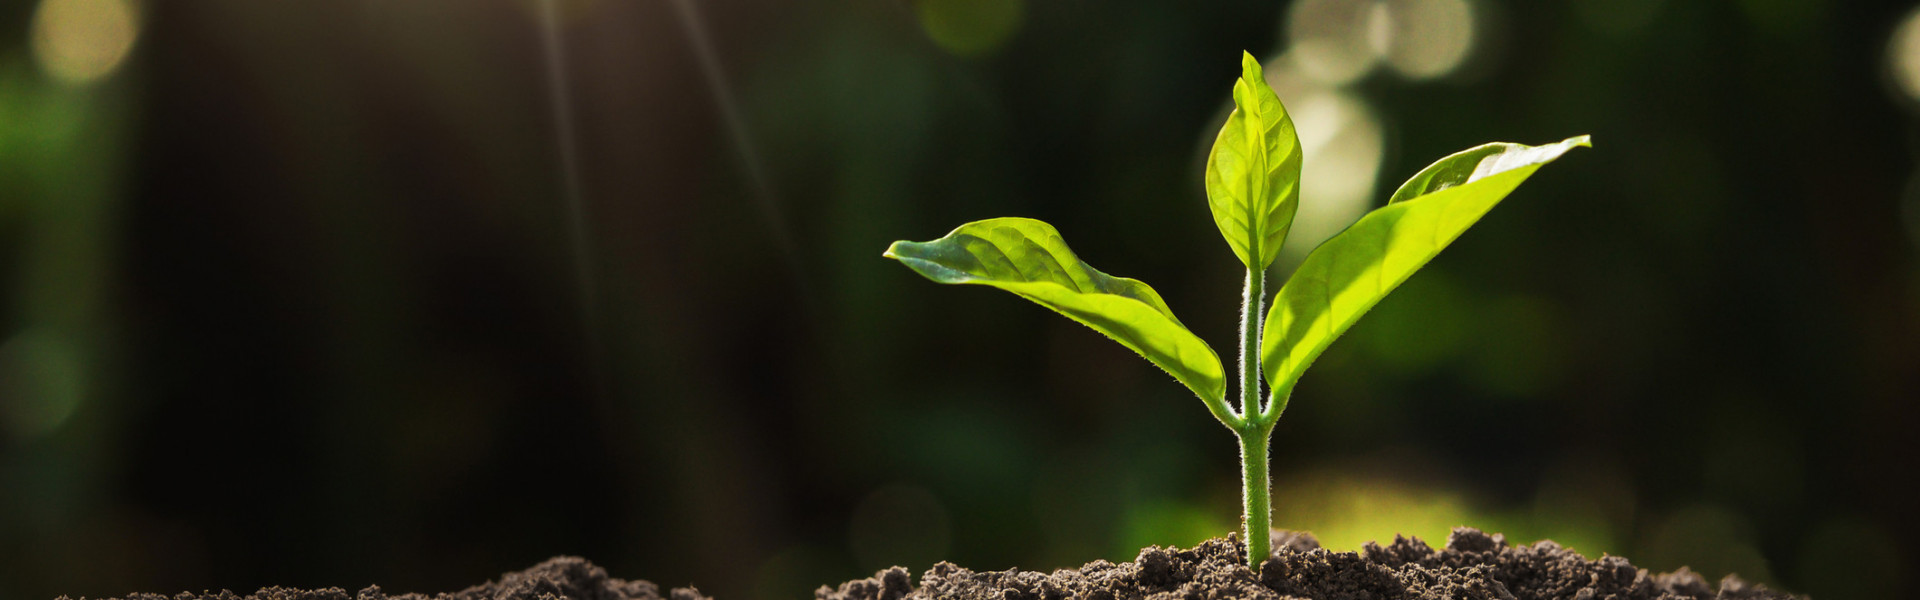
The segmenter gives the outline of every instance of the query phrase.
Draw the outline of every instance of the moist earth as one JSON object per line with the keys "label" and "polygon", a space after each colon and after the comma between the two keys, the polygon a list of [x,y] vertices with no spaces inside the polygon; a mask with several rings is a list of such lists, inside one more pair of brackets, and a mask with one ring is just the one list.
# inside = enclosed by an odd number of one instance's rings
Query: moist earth
{"label": "moist earth", "polygon": [[[458,592],[429,595],[414,593],[388,595],[377,586],[369,586],[354,594],[337,587],[314,589],[270,587],[243,596],[230,591],[178,594],[171,597],[159,594],[143,593],[129,595],[124,600],[712,600],[692,588],[674,588],[663,596],[659,587],[651,582],[610,578],[604,570],[581,558],[561,556],[553,558],[526,570],[505,574],[498,580],[471,587]],[[65,595],[57,600],[70,600]]]}
{"label": "moist earth", "polygon": [[[1797,597],[1750,584],[1730,574],[1714,585],[1684,567],[1672,573],[1650,574],[1615,556],[1591,561],[1548,540],[1528,546],[1509,546],[1501,535],[1461,527],[1453,531],[1444,549],[1435,550],[1417,538],[1397,538],[1387,547],[1368,542],[1361,552],[1332,552],[1322,548],[1310,534],[1274,531],[1274,554],[1256,575],[1245,566],[1246,546],[1233,536],[1208,540],[1191,549],[1151,547],[1142,550],[1135,561],[1116,564],[1101,559],[1076,569],[1043,573],[1017,570],[974,572],[943,561],[924,573],[917,587],[906,569],[895,566],[870,577],[816,590],[816,600],[1298,600],[1535,599],[1608,600],[1789,599]],[[129,595],[125,600],[712,600],[693,588],[675,588],[665,594],[652,582],[609,578],[604,570],[576,557],[557,557],[523,571],[505,574],[500,579],[453,593],[388,595],[375,585],[351,594],[342,588],[304,589],[269,587],[244,596],[233,592]]]}
{"label": "moist earth", "polygon": [[1246,548],[1235,536],[1208,540],[1191,549],[1150,547],[1142,550],[1135,561],[1117,564],[1102,560],[1071,570],[1043,573],[1017,570],[974,572],[943,561],[925,572],[916,588],[905,568],[893,567],[868,578],[816,590],[816,600],[1189,600],[1244,599],[1378,600],[1541,599],[1602,600],[1781,599],[1798,598],[1727,576],[1714,585],[1684,567],[1672,573],[1651,574],[1614,555],[1591,560],[1547,540],[1527,546],[1509,546],[1503,536],[1463,527],[1453,530],[1445,547],[1437,551],[1417,538],[1397,537],[1391,545],[1366,544],[1360,552],[1330,552],[1307,533],[1274,531],[1274,554],[1255,575],[1245,564]]}

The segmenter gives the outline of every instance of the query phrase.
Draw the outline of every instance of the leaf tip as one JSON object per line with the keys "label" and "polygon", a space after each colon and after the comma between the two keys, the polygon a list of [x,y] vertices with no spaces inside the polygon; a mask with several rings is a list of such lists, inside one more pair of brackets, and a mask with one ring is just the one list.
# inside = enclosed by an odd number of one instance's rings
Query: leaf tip
{"label": "leaf tip", "polygon": [[1569,138],[1561,143],[1571,146],[1592,147],[1591,138],[1591,134],[1585,134]]}
{"label": "leaf tip", "polygon": [[900,260],[900,255],[895,251],[903,244],[908,242],[902,241],[895,241],[883,252],[882,257],[896,260]]}
{"label": "leaf tip", "polygon": [[1264,81],[1264,77],[1262,73],[1262,68],[1259,62],[1250,52],[1243,49],[1242,60],[1242,77],[1250,82],[1257,81]]}

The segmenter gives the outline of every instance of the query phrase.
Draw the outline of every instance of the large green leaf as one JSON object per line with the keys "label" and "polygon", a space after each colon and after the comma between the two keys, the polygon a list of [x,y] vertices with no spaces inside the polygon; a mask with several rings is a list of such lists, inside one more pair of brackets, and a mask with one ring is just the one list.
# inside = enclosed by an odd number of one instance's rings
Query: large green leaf
{"label": "large green leaf", "polygon": [[1205,186],[1214,220],[1237,256],[1251,269],[1261,271],[1272,263],[1289,230],[1297,211],[1302,154],[1295,127],[1280,100],[1264,79],[1259,63],[1249,54],[1243,53],[1241,78],[1235,82],[1232,94],[1236,107],[1220,131],[1209,154],[1205,177]]}
{"label": "large green leaf", "polygon": [[1090,327],[1140,354],[1190,388],[1212,407],[1224,400],[1224,373],[1218,357],[1210,347],[1179,322],[1155,290],[1136,280],[1110,276],[1081,261],[1066,245],[1054,227],[1036,219],[1000,218],[964,224],[941,239],[925,242],[895,241],[883,255],[896,260],[938,283],[986,285],[1006,290],[1042,305]]}
{"label": "large green leaf", "polygon": [[1437,254],[1538,169],[1576,146],[1591,146],[1585,135],[1540,147],[1495,142],[1453,154],[1422,170],[1392,195],[1387,206],[1374,210],[1314,250],[1277,294],[1265,324],[1261,349],[1264,371],[1280,402],[1311,362],[1370,308]]}

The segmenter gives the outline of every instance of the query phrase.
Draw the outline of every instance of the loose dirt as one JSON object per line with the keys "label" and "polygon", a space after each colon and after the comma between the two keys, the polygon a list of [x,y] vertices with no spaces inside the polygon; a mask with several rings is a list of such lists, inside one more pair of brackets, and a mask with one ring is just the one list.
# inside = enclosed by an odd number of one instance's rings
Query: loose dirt
{"label": "loose dirt", "polygon": [[[414,593],[387,596],[378,586],[369,586],[354,594],[337,587],[307,590],[272,586],[244,596],[228,591],[178,594],[171,597],[159,594],[143,593],[128,595],[125,600],[712,600],[692,588],[675,588],[663,597],[655,583],[637,580],[632,581],[610,578],[604,570],[579,557],[556,557],[526,570],[505,574],[498,580],[471,587],[458,592],[429,595]],[[71,600],[64,595],[58,600]]]}
{"label": "loose dirt", "polygon": [[[907,569],[895,566],[870,577],[816,590],[816,600],[1482,600],[1701,600],[1796,599],[1729,575],[1714,585],[1684,568],[1671,573],[1651,574],[1616,556],[1591,561],[1548,540],[1528,546],[1510,546],[1501,535],[1461,527],[1453,531],[1444,549],[1435,550],[1419,539],[1398,538],[1390,545],[1367,544],[1360,552],[1332,552],[1320,547],[1310,534],[1274,532],[1275,553],[1256,575],[1244,565],[1245,546],[1234,537],[1210,539],[1191,549],[1148,547],[1134,561],[1116,564],[1101,559],[1077,569],[1044,573],[1018,570],[975,572],[942,561],[921,576],[917,586]],[[576,557],[558,557],[533,567],[456,593],[387,595],[375,585],[352,594],[340,588],[306,589],[270,587],[243,596],[230,591],[165,595],[133,593],[124,600],[711,600],[693,588],[674,588],[664,595],[653,582],[609,578],[604,570]]]}
{"label": "loose dirt", "polygon": [[1361,552],[1332,552],[1320,547],[1310,534],[1275,532],[1275,555],[1264,563],[1258,576],[1244,565],[1245,546],[1233,537],[1211,539],[1191,549],[1148,547],[1132,562],[1114,564],[1101,559],[1075,570],[974,572],[943,561],[925,573],[915,588],[906,569],[894,567],[867,578],[816,590],[817,600],[1193,600],[1238,599],[1384,600],[1547,599],[1598,600],[1789,599],[1796,597],[1761,587],[1729,575],[1714,586],[1685,568],[1672,573],[1652,574],[1617,556],[1591,560],[1547,540],[1528,546],[1509,546],[1502,535],[1462,527],[1453,531],[1445,548],[1436,551],[1418,539],[1398,538],[1387,547],[1368,542]]}

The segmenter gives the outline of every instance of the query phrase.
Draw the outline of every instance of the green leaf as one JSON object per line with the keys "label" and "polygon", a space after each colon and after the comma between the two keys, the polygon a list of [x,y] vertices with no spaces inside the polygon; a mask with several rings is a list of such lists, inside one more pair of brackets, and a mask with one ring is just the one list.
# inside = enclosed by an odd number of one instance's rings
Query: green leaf
{"label": "green leaf", "polygon": [[1090,327],[1138,353],[1190,388],[1212,407],[1224,401],[1224,373],[1218,357],[1210,347],[1180,323],[1154,289],[1136,280],[1109,276],[1078,259],[1051,225],[1037,220],[1021,218],[998,218],[964,224],[941,239],[925,242],[894,242],[883,256],[898,260],[927,278],[940,283],[988,285],[1017,294]]}
{"label": "green leaf", "polygon": [[1436,255],[1539,168],[1577,146],[1591,146],[1585,135],[1540,147],[1495,142],[1450,155],[1419,172],[1390,197],[1389,204],[1370,213],[1311,252],[1275,298],[1265,324],[1261,349],[1264,371],[1280,403],[1303,372],[1329,344],[1386,295]]}
{"label": "green leaf", "polygon": [[1287,234],[1297,211],[1302,154],[1294,124],[1274,91],[1267,85],[1258,62],[1251,55],[1243,52],[1241,78],[1235,82],[1232,94],[1236,107],[1219,133],[1208,157],[1205,186],[1214,220],[1236,255],[1251,269],[1261,271],[1271,264]]}

